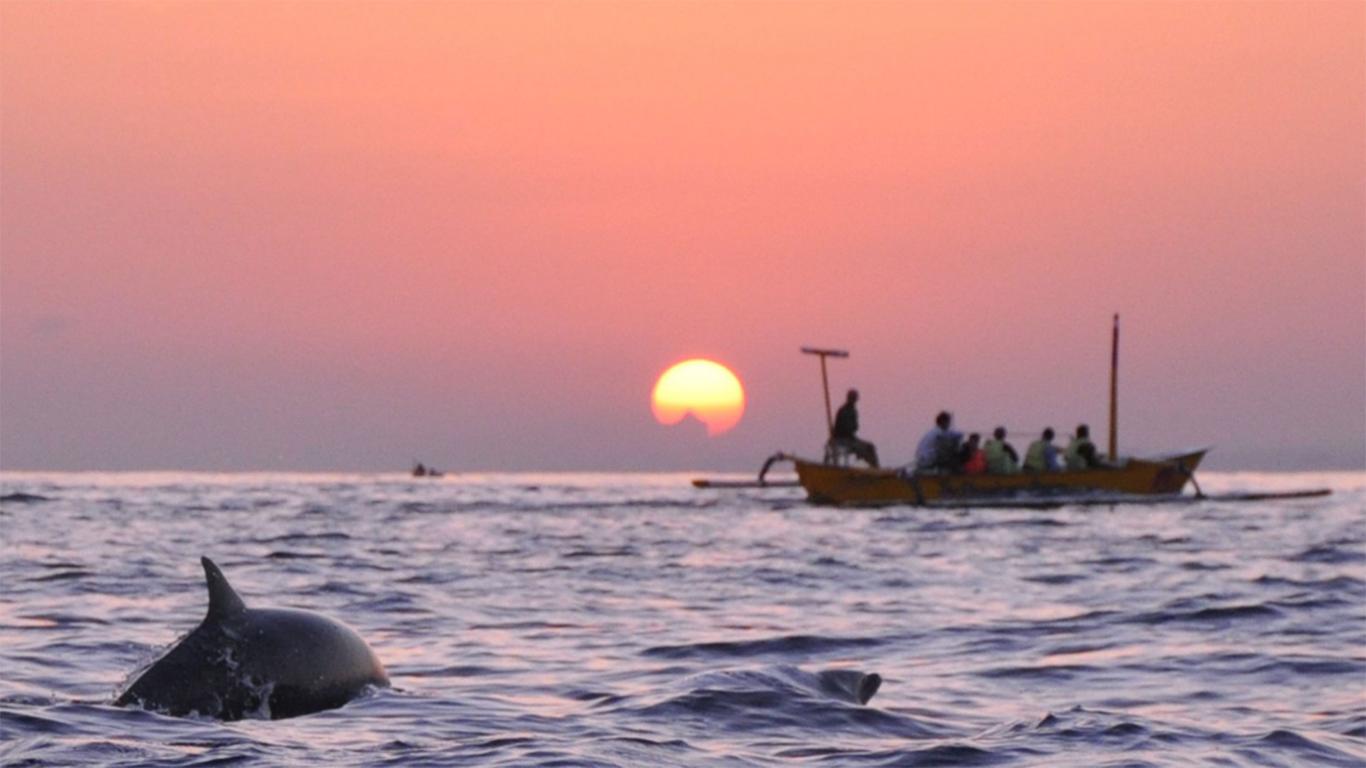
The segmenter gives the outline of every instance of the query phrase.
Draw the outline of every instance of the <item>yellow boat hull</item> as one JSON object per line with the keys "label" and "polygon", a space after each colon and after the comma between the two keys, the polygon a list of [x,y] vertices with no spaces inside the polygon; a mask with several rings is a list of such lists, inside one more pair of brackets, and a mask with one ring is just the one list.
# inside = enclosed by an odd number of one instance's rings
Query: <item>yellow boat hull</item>
{"label": "yellow boat hull", "polygon": [[1178,494],[1182,491],[1207,451],[1202,449],[1158,459],[1128,459],[1116,468],[1007,475],[910,474],[895,470],[832,465],[793,458],[799,481],[813,503],[846,506],[868,506],[945,503],[1018,497],[1029,499],[1063,495],[1096,493],[1145,496]]}

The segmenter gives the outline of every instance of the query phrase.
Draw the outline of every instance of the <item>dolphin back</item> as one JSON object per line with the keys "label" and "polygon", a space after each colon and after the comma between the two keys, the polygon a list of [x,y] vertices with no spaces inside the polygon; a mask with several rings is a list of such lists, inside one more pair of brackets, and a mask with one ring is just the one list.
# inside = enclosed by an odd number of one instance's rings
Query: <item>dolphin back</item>
{"label": "dolphin back", "polygon": [[339,707],[371,687],[388,687],[390,683],[382,663],[359,635],[343,623],[313,612],[298,610],[248,610],[230,628],[240,638],[237,642],[241,660],[240,673],[245,681],[269,689],[264,699],[270,718],[279,719]]}
{"label": "dolphin back", "polygon": [[341,706],[370,687],[386,687],[390,684],[383,666],[364,640],[347,625],[316,613],[297,610],[255,610],[247,608],[215,564],[206,557],[203,562],[210,605],[204,621],[143,672],[114,702],[120,706],[136,705],[177,716],[195,715],[227,720],[255,717],[281,719]]}

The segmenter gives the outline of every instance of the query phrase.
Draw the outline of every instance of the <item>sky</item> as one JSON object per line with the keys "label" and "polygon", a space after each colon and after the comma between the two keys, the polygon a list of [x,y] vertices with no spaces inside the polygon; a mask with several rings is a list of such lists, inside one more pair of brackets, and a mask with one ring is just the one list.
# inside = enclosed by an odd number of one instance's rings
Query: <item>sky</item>
{"label": "sky", "polygon": [[[0,469],[402,471],[416,459],[446,470],[754,470],[776,449],[818,456],[826,427],[818,364],[801,345],[847,348],[850,358],[830,361],[831,388],[859,387],[862,431],[888,463],[905,462],[940,408],[972,431],[1006,425],[1017,438],[1087,422],[1105,444],[1112,314],[1121,314],[1120,452],[1143,454],[1212,444],[1211,469],[1366,469],[1366,4],[1358,2],[413,2],[7,2],[0,3]],[[736,428],[710,438],[699,421],[664,427],[651,414],[650,391],[666,367],[695,356],[728,365],[745,385],[746,413]]]}

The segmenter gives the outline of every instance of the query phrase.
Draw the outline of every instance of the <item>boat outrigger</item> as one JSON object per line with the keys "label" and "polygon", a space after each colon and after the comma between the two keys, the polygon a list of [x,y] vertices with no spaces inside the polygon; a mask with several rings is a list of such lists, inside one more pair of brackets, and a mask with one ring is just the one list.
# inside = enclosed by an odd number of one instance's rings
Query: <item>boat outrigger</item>
{"label": "boat outrigger", "polygon": [[[853,466],[851,453],[832,437],[826,444],[822,460],[812,460],[780,451],[767,459],[755,482],[696,479],[693,484],[700,488],[759,488],[789,486],[795,483],[765,480],[768,472],[776,463],[791,462],[810,503],[843,506],[921,505],[926,506],[1056,506],[1062,504],[1154,503],[1191,500],[1241,501],[1274,498],[1300,498],[1325,495],[1326,490],[1236,494],[1207,498],[1193,476],[1209,448],[1199,448],[1146,458],[1118,457],[1116,440],[1119,316],[1115,315],[1112,339],[1108,459],[1103,466],[1084,469],[1010,474],[971,474]],[[804,347],[801,352],[820,357],[828,429],[833,433],[826,359],[848,357],[847,351]],[[1195,496],[1182,494],[1188,483],[1195,488]]]}

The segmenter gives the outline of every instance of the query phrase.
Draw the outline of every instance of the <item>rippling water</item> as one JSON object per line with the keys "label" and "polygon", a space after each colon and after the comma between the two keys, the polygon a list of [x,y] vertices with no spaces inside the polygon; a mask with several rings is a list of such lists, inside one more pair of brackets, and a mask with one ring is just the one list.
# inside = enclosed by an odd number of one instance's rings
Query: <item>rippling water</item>
{"label": "rippling water", "polygon": [[[0,474],[0,761],[10,765],[220,765],[791,765],[1364,765],[1366,756],[1366,475],[1201,475],[1205,491],[1331,486],[1333,496],[1293,501],[1108,508],[841,511],[804,505],[795,490],[696,492],[681,475],[473,475],[422,481],[397,476]],[[250,606],[307,608],[341,619],[360,631],[387,666],[394,685],[336,710],[287,720],[217,723],[109,706],[128,676],[201,620],[207,605],[199,555],[214,557]],[[822,688],[818,674],[834,668],[878,672],[885,682],[867,706]]]}

